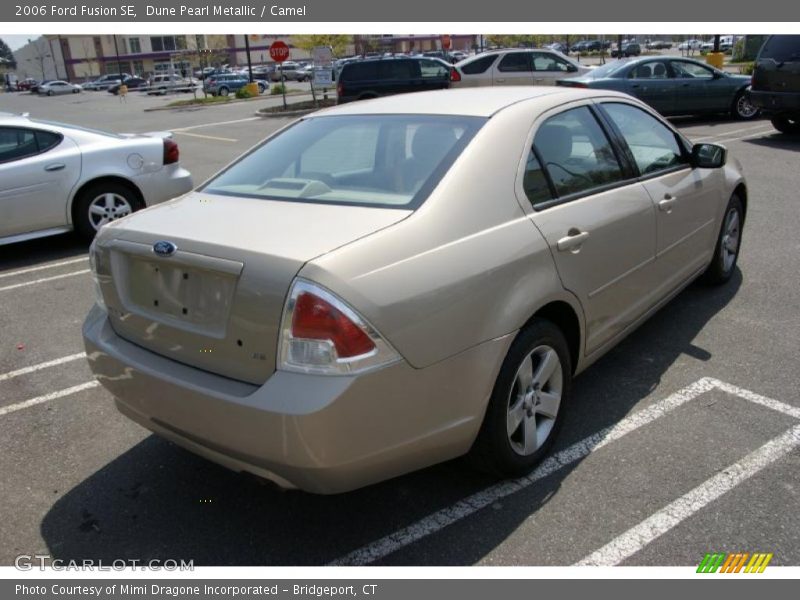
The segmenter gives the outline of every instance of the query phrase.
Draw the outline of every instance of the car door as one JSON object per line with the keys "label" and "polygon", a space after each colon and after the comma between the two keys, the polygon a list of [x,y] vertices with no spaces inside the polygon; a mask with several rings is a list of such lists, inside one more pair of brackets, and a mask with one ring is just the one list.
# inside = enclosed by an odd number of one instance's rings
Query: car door
{"label": "car door", "polygon": [[533,76],[535,85],[556,85],[556,81],[569,77],[575,74],[576,69],[563,59],[551,53],[541,52],[532,52],[532,61],[534,73]]}
{"label": "car door", "polygon": [[534,85],[534,78],[532,52],[508,52],[501,57],[492,68],[492,85]]}
{"label": "car door", "polygon": [[655,208],[648,194],[631,173],[630,167],[614,147],[591,107],[586,104],[550,113],[535,126],[532,149],[527,158],[521,187],[534,209],[531,219],[547,241],[563,285],[579,299],[584,311],[586,327],[586,354],[596,352],[637,320],[652,303],[650,291],[653,286],[653,264],[655,256]]}
{"label": "car door", "polygon": [[720,202],[717,191],[720,187],[718,179],[724,175],[718,170],[692,168],[686,147],[672,129],[659,119],[639,107],[619,102],[604,102],[599,106],[622,139],[637,169],[642,184],[652,199],[656,210],[656,258],[655,265],[662,294],[668,292],[709,263],[716,238],[715,225]]}
{"label": "car door", "polygon": [[670,66],[676,81],[676,97],[675,114],[694,114],[715,111],[713,95],[710,86],[714,79],[714,74],[713,70],[698,63],[686,60],[670,60]]}
{"label": "car door", "polygon": [[81,162],[80,154],[74,142],[57,133],[29,128],[0,126],[0,237],[65,226],[67,222],[67,199],[80,174]]}
{"label": "car door", "polygon": [[666,115],[671,114],[675,111],[676,97],[676,80],[671,75],[665,60],[649,60],[634,65],[628,73],[626,81],[628,92],[648,104],[661,113]]}
{"label": "car door", "polygon": [[420,91],[424,88],[419,66],[416,60],[390,59],[380,61],[381,94],[393,94]]}

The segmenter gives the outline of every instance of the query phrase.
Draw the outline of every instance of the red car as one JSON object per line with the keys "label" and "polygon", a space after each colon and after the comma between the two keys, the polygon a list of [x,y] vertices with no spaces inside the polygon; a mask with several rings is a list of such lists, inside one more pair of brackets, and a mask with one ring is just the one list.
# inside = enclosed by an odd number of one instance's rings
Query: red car
{"label": "red car", "polygon": [[27,78],[17,82],[17,91],[30,91],[32,86],[37,85],[38,81],[32,78]]}

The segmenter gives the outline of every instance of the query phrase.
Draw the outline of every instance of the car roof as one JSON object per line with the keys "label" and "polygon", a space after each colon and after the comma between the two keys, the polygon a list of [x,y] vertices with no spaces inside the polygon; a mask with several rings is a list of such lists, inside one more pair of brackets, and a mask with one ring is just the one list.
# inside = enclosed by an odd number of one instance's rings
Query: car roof
{"label": "car roof", "polygon": [[536,101],[536,109],[543,111],[566,102],[583,98],[616,96],[628,98],[625,94],[603,90],[548,86],[524,87],[506,86],[490,87],[461,88],[395,95],[349,103],[314,113],[319,116],[381,114],[427,114],[489,117],[503,109],[523,101]]}

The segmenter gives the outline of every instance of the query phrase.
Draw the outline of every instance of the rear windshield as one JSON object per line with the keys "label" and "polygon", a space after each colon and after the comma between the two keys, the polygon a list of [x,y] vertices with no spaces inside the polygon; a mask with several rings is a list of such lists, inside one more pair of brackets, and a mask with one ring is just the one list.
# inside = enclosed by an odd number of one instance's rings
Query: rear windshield
{"label": "rear windshield", "polygon": [[601,66],[592,69],[583,75],[584,78],[599,79],[609,77],[613,77],[618,74],[627,66],[631,64],[628,60],[613,60]]}
{"label": "rear windshield", "polygon": [[360,115],[356,116],[322,116],[302,120],[253,150],[203,187],[205,193],[274,200],[413,209],[420,205],[487,119],[479,117],[427,115]]}
{"label": "rear windshield", "polygon": [[499,55],[488,55],[469,60],[459,65],[459,67],[464,74],[479,74],[484,72],[494,63],[498,56]]}
{"label": "rear windshield", "polygon": [[775,35],[769,37],[761,49],[758,59],[772,59],[777,62],[794,61],[800,60],[800,35]]}

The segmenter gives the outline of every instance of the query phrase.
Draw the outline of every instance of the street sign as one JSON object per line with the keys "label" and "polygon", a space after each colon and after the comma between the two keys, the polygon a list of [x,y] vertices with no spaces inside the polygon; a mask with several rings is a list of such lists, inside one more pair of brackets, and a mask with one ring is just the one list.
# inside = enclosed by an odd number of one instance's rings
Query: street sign
{"label": "street sign", "polygon": [[270,56],[274,61],[280,63],[286,60],[289,56],[289,49],[287,45],[282,41],[278,40],[271,45],[269,50]]}
{"label": "street sign", "polygon": [[313,48],[312,53],[312,60],[316,68],[317,67],[331,67],[333,60],[332,49],[328,46],[318,46]]}
{"label": "street sign", "polygon": [[313,85],[316,87],[333,87],[332,68],[321,68],[315,67],[313,71]]}
{"label": "street sign", "polygon": [[442,35],[441,38],[441,46],[443,50],[449,50],[451,47],[451,39],[450,35]]}

